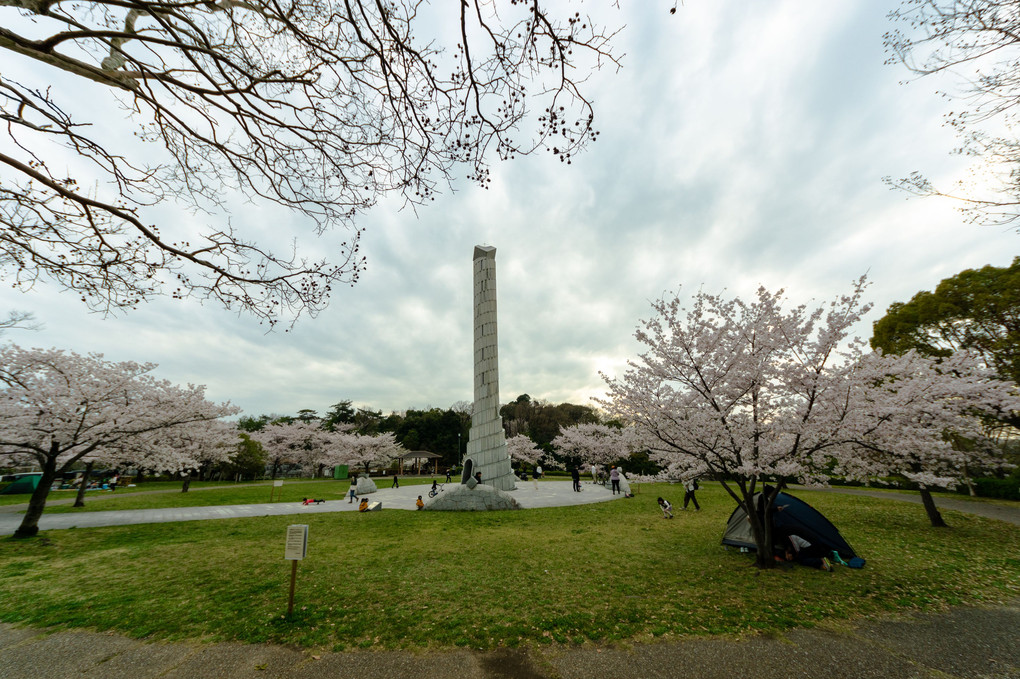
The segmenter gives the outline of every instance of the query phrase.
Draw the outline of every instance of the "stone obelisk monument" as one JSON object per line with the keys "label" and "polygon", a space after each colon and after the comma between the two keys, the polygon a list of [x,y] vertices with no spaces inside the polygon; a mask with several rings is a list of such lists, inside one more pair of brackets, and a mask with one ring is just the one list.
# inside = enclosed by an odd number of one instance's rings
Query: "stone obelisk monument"
{"label": "stone obelisk monument", "polygon": [[499,408],[495,248],[487,246],[475,246],[473,258],[474,301],[474,398],[472,421],[464,464],[463,483],[477,472],[481,472],[482,483],[503,491],[515,489],[515,479],[507,451]]}

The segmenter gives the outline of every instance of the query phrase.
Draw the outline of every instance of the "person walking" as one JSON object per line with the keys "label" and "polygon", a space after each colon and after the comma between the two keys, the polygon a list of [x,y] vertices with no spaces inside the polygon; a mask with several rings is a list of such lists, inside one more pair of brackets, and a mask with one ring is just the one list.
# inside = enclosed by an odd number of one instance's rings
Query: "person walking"
{"label": "person walking", "polygon": [[696,511],[700,511],[700,506],[694,493],[699,489],[699,486],[696,478],[690,478],[685,484],[685,494],[684,498],[683,509],[686,510],[690,502],[693,502]]}
{"label": "person walking", "polygon": [[615,465],[611,467],[610,476],[612,492],[614,495],[620,492],[620,473],[617,467]]}
{"label": "person walking", "polygon": [[451,468],[448,468],[446,472],[446,483],[450,483],[451,481]]}
{"label": "person walking", "polygon": [[391,488],[399,488],[399,483],[398,476],[394,473],[393,480],[391,486]]}
{"label": "person walking", "polygon": [[357,490],[356,479],[352,478],[349,490],[349,503],[353,503],[357,498]]}

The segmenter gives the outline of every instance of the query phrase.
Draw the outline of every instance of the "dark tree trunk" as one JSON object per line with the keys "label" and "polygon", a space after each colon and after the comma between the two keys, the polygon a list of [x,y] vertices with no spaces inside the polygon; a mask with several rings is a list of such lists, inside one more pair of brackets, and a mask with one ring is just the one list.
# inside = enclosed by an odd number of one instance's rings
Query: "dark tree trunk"
{"label": "dark tree trunk", "polygon": [[190,470],[186,476],[185,476],[182,487],[182,493],[186,493],[189,491],[190,485],[192,478]]}
{"label": "dark tree trunk", "polygon": [[136,484],[140,484],[144,482],[144,471],[140,468],[139,468],[135,477],[133,481]]}
{"label": "dark tree trunk", "polygon": [[763,570],[775,567],[772,532],[769,518],[771,514],[770,507],[766,507],[764,515],[759,513],[755,504],[753,495],[744,499],[744,508],[751,523],[752,531],[756,546],[756,565]]}
{"label": "dark tree trunk", "polygon": [[923,505],[931,523],[932,527],[948,527],[934,502],[933,498],[929,489],[921,485],[920,492]]}
{"label": "dark tree trunk", "polygon": [[271,477],[272,480],[275,480],[277,475],[280,462],[280,458],[276,458],[273,462]]}
{"label": "dark tree trunk", "polygon": [[36,536],[39,530],[38,523],[44,509],[46,500],[56,473],[56,461],[59,450],[58,445],[55,441],[51,446],[51,451],[44,464],[42,476],[30,499],[28,508],[21,524],[14,534],[14,538],[26,538]]}
{"label": "dark tree trunk", "polygon": [[73,507],[85,507],[84,499],[87,485],[94,463],[90,461],[86,463],[84,472],[82,476],[74,504]]}

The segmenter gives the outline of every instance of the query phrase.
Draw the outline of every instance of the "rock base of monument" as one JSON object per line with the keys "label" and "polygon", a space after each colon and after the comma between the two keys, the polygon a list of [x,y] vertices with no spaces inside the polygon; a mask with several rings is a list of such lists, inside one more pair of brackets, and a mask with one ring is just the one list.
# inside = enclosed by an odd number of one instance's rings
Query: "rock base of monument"
{"label": "rock base of monument", "polygon": [[479,484],[471,488],[464,484],[459,484],[452,487],[448,484],[445,491],[425,503],[424,509],[434,511],[487,511],[520,509],[519,503],[511,496],[505,492],[484,484]]}
{"label": "rock base of monument", "polygon": [[365,495],[376,492],[377,488],[376,483],[366,476],[360,476],[357,482],[356,491],[358,496]]}

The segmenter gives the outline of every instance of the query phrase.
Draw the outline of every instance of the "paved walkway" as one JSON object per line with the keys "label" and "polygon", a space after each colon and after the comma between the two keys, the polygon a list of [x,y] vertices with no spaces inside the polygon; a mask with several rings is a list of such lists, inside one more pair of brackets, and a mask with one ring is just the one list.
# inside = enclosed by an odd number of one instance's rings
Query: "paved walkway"
{"label": "paved walkway", "polygon": [[[344,500],[328,500],[321,504],[303,505],[299,502],[281,502],[257,504],[135,510],[89,511],[66,513],[43,513],[39,523],[41,531],[47,530],[186,521],[356,511],[357,505]],[[520,483],[513,496],[525,509],[586,504],[613,500],[614,496],[608,488],[588,483],[582,485],[582,492],[573,492],[571,481],[543,481],[536,484],[529,482]],[[374,501],[381,501],[383,509],[416,510],[415,501],[419,494],[428,499],[429,485],[405,485],[396,489],[385,487],[390,479],[380,480],[384,485],[367,497]],[[12,535],[21,522],[25,506],[9,506],[7,512],[0,512],[0,535]]]}
{"label": "paved walkway", "polygon": [[463,650],[434,653],[380,652],[317,653],[270,645],[178,643],[148,643],[110,634],[70,631],[52,633],[0,624],[0,678],[9,679],[277,679],[323,679],[359,677],[386,679],[453,677],[460,679],[729,679],[745,677],[873,679],[938,678],[1020,678],[1020,599],[1007,605],[991,608],[957,608],[945,614],[871,622],[854,628],[795,630],[779,636],[753,637],[745,641],[704,639],[615,647],[542,646],[525,649],[502,649],[488,653]]}
{"label": "paved walkway", "polygon": [[[937,495],[933,498],[937,507],[941,510],[949,509],[982,516],[1020,525],[1020,503],[1003,501],[1002,503],[953,498],[941,495]],[[914,492],[880,491],[864,489],[846,488],[810,488],[815,490],[872,497],[921,504],[920,493]],[[802,487],[795,485],[794,490]]]}
{"label": "paved walkway", "polygon": [[[115,635],[76,631],[47,632],[0,623],[0,679],[64,679],[70,677],[113,679],[324,679],[366,676],[375,679],[454,677],[461,679],[663,679],[726,678],[751,675],[770,677],[836,677],[852,679],[917,678],[1020,678],[1020,598],[995,607],[954,609],[947,613],[868,622],[850,629],[840,624],[832,629],[794,630],[784,634],[741,641],[699,638],[675,642],[620,646],[548,646],[481,653],[464,650],[436,653],[374,652],[316,653],[269,645],[178,643],[148,643]],[[354,511],[345,499],[306,507],[293,503],[181,509],[83,513],[43,516],[42,529],[288,514]],[[525,508],[608,501],[614,498],[607,489],[586,484],[582,493],[573,493],[568,482],[542,482],[536,490],[529,481],[514,494]],[[1020,525],[1020,507],[938,497],[937,506],[988,516]],[[381,488],[372,498],[382,501],[384,508],[411,509],[418,494],[427,493],[427,486],[406,486],[400,489]],[[915,494],[843,489],[834,491],[916,502]],[[0,515],[0,532],[13,532],[6,521],[21,518],[18,514]]]}

